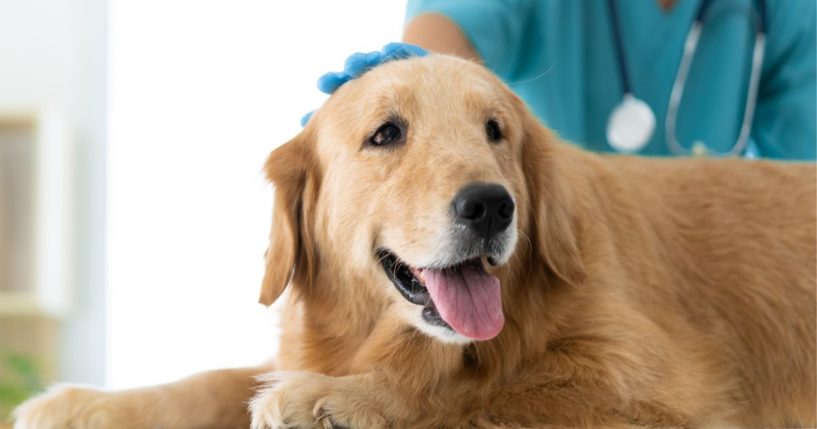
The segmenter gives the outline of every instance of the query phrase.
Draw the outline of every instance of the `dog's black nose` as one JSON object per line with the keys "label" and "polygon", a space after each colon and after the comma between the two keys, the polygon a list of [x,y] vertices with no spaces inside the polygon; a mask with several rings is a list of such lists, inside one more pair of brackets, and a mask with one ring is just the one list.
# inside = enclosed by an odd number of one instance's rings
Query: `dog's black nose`
{"label": "dog's black nose", "polygon": [[514,209],[514,203],[508,191],[502,186],[498,184],[475,182],[465,186],[459,190],[452,202],[452,208],[456,221],[467,226],[481,237],[490,238],[506,229],[512,221]]}

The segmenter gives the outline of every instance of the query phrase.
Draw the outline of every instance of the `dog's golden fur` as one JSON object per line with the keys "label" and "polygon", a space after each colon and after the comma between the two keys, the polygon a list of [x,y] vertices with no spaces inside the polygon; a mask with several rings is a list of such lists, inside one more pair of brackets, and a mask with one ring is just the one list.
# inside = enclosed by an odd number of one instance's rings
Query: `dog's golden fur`
{"label": "dog's golden fur", "polygon": [[[265,368],[207,373],[169,385],[112,394],[66,387],[30,401],[19,410],[18,428],[175,427],[246,427],[250,417],[237,412],[255,391],[250,407],[254,427],[512,427],[570,426],[575,427],[816,427],[815,294],[816,182],[814,165],[737,160],[655,159],[591,154],[567,145],[538,123],[516,96],[481,66],[451,57],[435,56],[386,63],[342,87],[319,110],[301,134],[272,153],[265,169],[276,190],[273,224],[261,299],[269,305],[290,286],[280,353],[271,372],[251,388],[251,376],[269,371]],[[386,245],[407,261],[421,261],[436,245],[448,205],[457,188],[476,180],[501,183],[514,195],[518,241],[509,262],[492,270],[501,279],[505,326],[497,338],[463,345],[445,343],[415,328],[414,307],[400,296],[385,276],[375,252]],[[406,119],[407,141],[391,149],[362,147],[371,132],[392,115]],[[483,124],[487,117],[500,121],[504,139],[498,145],[485,141]],[[202,418],[186,407],[216,411]]]}

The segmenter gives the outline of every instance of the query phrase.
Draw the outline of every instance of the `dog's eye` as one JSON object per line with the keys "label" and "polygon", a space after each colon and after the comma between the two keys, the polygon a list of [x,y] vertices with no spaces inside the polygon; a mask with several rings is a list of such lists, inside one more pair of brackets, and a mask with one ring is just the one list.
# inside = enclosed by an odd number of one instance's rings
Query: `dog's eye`
{"label": "dog's eye", "polygon": [[399,142],[402,140],[403,134],[400,127],[392,122],[387,122],[378,128],[369,140],[369,144],[376,146],[385,146]]}
{"label": "dog's eye", "polygon": [[487,137],[490,142],[497,142],[503,138],[499,125],[495,120],[488,120],[485,125],[485,129]]}

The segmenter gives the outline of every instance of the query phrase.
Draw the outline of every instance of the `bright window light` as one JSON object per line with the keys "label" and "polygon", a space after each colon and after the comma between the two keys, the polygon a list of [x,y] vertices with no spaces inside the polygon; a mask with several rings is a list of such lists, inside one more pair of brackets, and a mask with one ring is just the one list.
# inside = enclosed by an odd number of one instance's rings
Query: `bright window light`
{"label": "bright window light", "polygon": [[108,179],[107,342],[107,387],[120,388],[170,381],[206,369],[257,364],[275,355],[278,331],[275,313],[257,303],[271,213],[272,191],[260,172],[267,153],[299,132],[299,118],[324,100],[314,85],[319,74],[340,69],[346,56],[355,51],[378,50],[384,43],[400,40],[404,15],[404,1],[311,1],[281,2],[265,0],[111,0]]}

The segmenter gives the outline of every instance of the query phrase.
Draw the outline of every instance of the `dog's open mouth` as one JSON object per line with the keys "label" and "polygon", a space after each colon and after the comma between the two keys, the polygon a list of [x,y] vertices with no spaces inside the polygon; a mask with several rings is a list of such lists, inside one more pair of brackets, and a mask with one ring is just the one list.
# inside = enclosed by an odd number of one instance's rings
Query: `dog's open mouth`
{"label": "dog's open mouth", "polygon": [[411,267],[388,250],[382,249],[378,252],[378,257],[387,275],[398,291],[411,303],[424,306],[423,317],[429,323],[448,327],[463,336],[479,340],[488,340],[498,335],[504,324],[504,317],[502,309],[500,283],[498,278],[487,272],[483,261],[479,258],[464,261],[445,268],[423,268]]}

